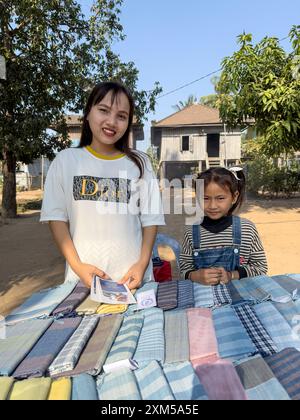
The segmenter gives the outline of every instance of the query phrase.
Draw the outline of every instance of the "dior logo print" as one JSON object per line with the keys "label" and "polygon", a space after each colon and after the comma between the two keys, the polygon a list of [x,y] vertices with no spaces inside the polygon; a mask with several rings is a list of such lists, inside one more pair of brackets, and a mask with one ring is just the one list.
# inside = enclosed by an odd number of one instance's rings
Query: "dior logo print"
{"label": "dior logo print", "polygon": [[112,178],[102,178],[87,176],[75,176],[73,182],[73,195],[75,201],[98,201],[116,203],[120,203],[129,204],[131,196],[131,180],[126,179]]}

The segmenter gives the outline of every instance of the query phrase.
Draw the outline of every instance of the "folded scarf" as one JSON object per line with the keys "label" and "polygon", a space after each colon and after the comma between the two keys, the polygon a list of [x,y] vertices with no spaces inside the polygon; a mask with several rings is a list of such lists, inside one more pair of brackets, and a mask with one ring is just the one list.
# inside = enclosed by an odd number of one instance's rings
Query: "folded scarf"
{"label": "folded scarf", "polygon": [[67,315],[72,313],[86,298],[90,293],[90,289],[88,288],[80,281],[76,286],[72,293],[53,311],[52,315],[55,316],[61,315],[62,316],[67,316]]}
{"label": "folded scarf", "polygon": [[190,362],[185,362],[177,364],[172,364],[164,365],[163,368],[166,377],[168,381],[176,400],[187,401],[209,400],[202,385],[200,382],[198,377]]}
{"label": "folded scarf", "polygon": [[217,360],[219,358],[218,345],[214,325],[213,326],[212,311],[209,309],[196,308],[187,310],[188,328],[189,336],[190,358],[193,364],[205,363]]}
{"label": "folded scarf", "polygon": [[143,400],[153,400],[170,401],[175,399],[174,396],[162,369],[156,361],[152,361],[146,366],[135,371],[134,372],[138,385],[141,395]]}
{"label": "folded scarf", "polygon": [[79,316],[86,315],[92,315],[96,314],[98,307],[99,309],[100,303],[98,302],[92,301],[90,297],[88,297],[76,308],[76,312]]}
{"label": "folded scarf", "polygon": [[219,284],[220,285],[214,286],[212,288],[214,300],[214,307],[218,307],[226,305],[230,305],[232,304],[232,300],[229,289],[228,289],[227,285],[223,285]]}
{"label": "folded scarf", "polygon": [[241,306],[235,307],[235,311],[243,325],[256,348],[259,353],[264,357],[275,354],[278,350],[275,344],[259,320],[253,309],[248,305],[243,305]]}
{"label": "folded scarf", "polygon": [[11,389],[13,385],[14,379],[10,377],[0,377],[0,401],[3,401],[7,399],[9,395]]}
{"label": "folded scarf", "polygon": [[274,302],[286,303],[292,300],[291,294],[289,293],[276,283],[271,277],[265,276],[256,276],[258,277],[253,277],[241,280],[242,284],[249,290],[251,291],[255,288],[258,289],[262,289],[265,293],[269,295],[270,299]]}
{"label": "folded scarf", "polygon": [[100,375],[97,381],[97,385],[99,400],[142,400],[139,390],[134,373],[129,369],[124,368],[119,370],[112,373]]}
{"label": "folded scarf", "polygon": [[10,376],[17,367],[24,359],[47,329],[51,326],[53,320],[50,319],[46,320],[30,320],[20,324],[6,327],[6,332],[7,338],[4,340],[0,340],[0,375],[6,376]]}
{"label": "folded scarf", "polygon": [[132,359],[137,347],[137,344],[142,330],[144,319],[143,315],[136,315],[132,316],[125,317],[119,332],[106,360],[105,364],[108,365],[119,361]]}
{"label": "folded scarf", "polygon": [[29,319],[39,318],[43,318],[48,317],[59,304],[73,291],[76,286],[76,283],[67,282],[55,288],[51,289],[43,290],[34,294],[19,307],[6,317],[6,324],[8,325],[17,323],[25,321]]}
{"label": "folded scarf", "polygon": [[62,378],[60,379],[54,380],[51,385],[50,392],[48,398],[48,400],[53,401],[68,401],[71,399],[72,383],[70,378]]}
{"label": "folded scarf", "polygon": [[101,315],[120,314],[121,314],[127,311],[128,305],[115,305],[105,304],[101,304],[98,308],[96,312],[96,314]]}
{"label": "folded scarf", "polygon": [[205,364],[196,367],[196,372],[210,400],[219,401],[219,400],[228,401],[232,400],[241,401],[247,400],[247,396],[239,378],[233,366],[229,361],[224,360],[220,360],[212,364]]}
{"label": "folded scarf", "polygon": [[250,304],[256,304],[264,302],[270,300],[271,298],[270,294],[265,291],[259,287],[252,281],[250,280],[253,278],[246,278],[238,281],[234,281],[233,284],[234,287],[243,299]]}
{"label": "folded scarf", "polygon": [[273,305],[277,310],[284,318],[288,323],[291,328],[293,328],[299,323],[300,319],[300,301],[298,300],[296,301],[292,301],[287,303],[281,304],[283,303],[273,303]]}
{"label": "folded scarf", "polygon": [[189,361],[189,355],[190,351],[189,346],[189,341],[188,320],[186,311],[173,311],[165,313],[165,334],[166,356],[166,363],[175,363],[180,362]]}
{"label": "folded scarf", "polygon": [[213,290],[211,286],[205,286],[201,284],[193,282],[194,295],[195,307],[198,308],[212,308],[214,305],[214,299]]}
{"label": "folded scarf", "polygon": [[102,369],[108,354],[113,344],[121,326],[123,319],[123,317],[119,315],[113,315],[105,317],[101,317],[99,322],[92,336],[88,342],[74,370],[64,373],[68,376],[76,376],[87,372],[93,376],[99,375]]}
{"label": "folded scarf", "polygon": [[95,378],[88,374],[82,374],[72,378],[72,401],[98,401],[98,395]]}
{"label": "folded scarf", "polygon": [[290,294],[295,300],[300,298],[300,294],[298,292],[300,287],[300,283],[295,279],[289,276],[284,275],[281,275],[277,276],[272,276],[272,279],[280,286]]}
{"label": "folded scarf", "polygon": [[31,351],[19,366],[13,374],[14,378],[23,379],[31,377],[40,377],[44,376],[48,368],[57,355],[68,341],[78,327],[81,321],[81,318],[70,318],[66,319],[62,319],[54,322],[33,348]]}
{"label": "folded scarf", "polygon": [[229,307],[226,307],[215,310],[213,313],[214,324],[218,343],[219,352],[222,358],[226,359],[230,359],[233,361],[248,357],[257,353],[257,351],[254,345],[250,339],[243,325],[236,314],[233,308]]}
{"label": "folded scarf", "polygon": [[300,352],[292,348],[288,348],[275,355],[266,358],[266,361],[276,377],[285,389],[289,395],[292,400],[300,401]]}
{"label": "folded scarf", "polygon": [[267,302],[254,306],[254,310],[256,314],[267,331],[275,343],[279,351],[281,351],[288,347],[296,348],[296,349],[300,350],[300,340],[298,336],[294,334],[292,329],[288,323],[284,318],[278,311],[271,302]]}
{"label": "folded scarf", "polygon": [[193,283],[189,280],[180,280],[182,281],[178,281],[178,302],[177,309],[182,309],[193,308],[195,304],[194,299],[194,294]]}
{"label": "folded scarf", "polygon": [[134,355],[134,360],[141,363],[146,362],[144,363],[154,360],[164,363],[165,357],[165,349],[164,326],[164,314],[162,310],[157,308],[153,308],[143,311],[144,317],[145,315],[143,328],[140,335],[136,351]]}
{"label": "folded scarf", "polygon": [[177,308],[178,304],[178,282],[176,281],[169,281],[171,282],[159,283],[158,287],[157,298],[157,307],[165,311]]}
{"label": "folded scarf", "polygon": [[91,316],[89,317],[83,318],[81,324],[50,366],[48,370],[50,375],[51,376],[60,375],[65,373],[74,369],[77,363],[82,352],[94,331],[99,321],[99,316]]}
{"label": "folded scarf", "polygon": [[280,400],[278,401],[290,400],[290,398],[286,391],[275,377],[272,371],[262,357],[258,355],[251,359],[239,362],[236,364],[235,368],[240,378],[249,400],[268,401],[273,401]]}
{"label": "folded scarf", "polygon": [[51,378],[35,378],[17,382],[13,386],[9,399],[9,400],[36,401],[43,401],[47,400],[50,391],[51,385]]}

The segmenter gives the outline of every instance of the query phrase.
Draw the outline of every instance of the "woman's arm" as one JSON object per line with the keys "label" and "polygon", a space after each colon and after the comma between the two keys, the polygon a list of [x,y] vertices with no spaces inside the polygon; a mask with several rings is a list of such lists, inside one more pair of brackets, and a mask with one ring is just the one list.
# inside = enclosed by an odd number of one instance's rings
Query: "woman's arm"
{"label": "woman's arm", "polygon": [[92,280],[94,275],[97,275],[103,278],[108,278],[108,276],[101,270],[94,266],[87,264],[83,263],[80,259],[73,242],[70,234],[69,227],[68,223],[60,221],[50,221],[49,226],[55,241],[60,251],[65,258],[67,262],[71,268],[75,273],[84,283],[87,287],[91,287]]}

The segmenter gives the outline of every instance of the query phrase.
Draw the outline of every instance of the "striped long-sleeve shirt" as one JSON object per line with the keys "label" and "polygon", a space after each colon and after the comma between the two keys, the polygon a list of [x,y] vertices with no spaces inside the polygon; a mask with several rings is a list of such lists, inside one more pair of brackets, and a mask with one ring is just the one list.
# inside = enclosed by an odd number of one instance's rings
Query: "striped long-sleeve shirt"
{"label": "striped long-sleeve shirt", "polygon": [[[257,276],[267,274],[268,268],[265,252],[256,227],[251,221],[241,218],[241,237],[240,260],[240,267],[237,269],[240,274],[240,278]],[[201,225],[201,241],[200,250],[205,250],[220,247],[232,246],[232,220],[228,227],[225,224],[225,229],[217,233],[212,232]],[[194,265],[193,254],[195,250],[193,246],[193,241],[192,226],[188,226],[185,231],[180,258],[180,266],[182,277],[187,278],[191,271],[196,271],[196,267]]]}

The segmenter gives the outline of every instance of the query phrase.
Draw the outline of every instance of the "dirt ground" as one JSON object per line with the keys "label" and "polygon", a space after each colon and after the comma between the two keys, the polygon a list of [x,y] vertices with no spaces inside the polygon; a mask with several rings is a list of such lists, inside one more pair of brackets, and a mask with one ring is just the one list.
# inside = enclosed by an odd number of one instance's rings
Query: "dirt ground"
{"label": "dirt ground", "polygon": [[[20,304],[35,291],[62,283],[64,279],[64,262],[53,242],[47,225],[39,223],[39,211],[30,211],[20,215],[16,220],[10,220],[4,224],[0,222],[0,314],[5,315]],[[270,275],[289,273],[300,273],[300,249],[299,245],[300,231],[300,198],[288,200],[249,200],[243,210],[242,216],[252,220],[258,227],[267,255]],[[170,215],[166,217],[167,226],[159,230],[170,235],[181,241],[184,230],[184,215]],[[174,277],[179,276],[172,252],[165,248],[161,248],[161,256],[172,261]],[[36,200],[40,199],[41,191],[35,192],[26,192],[18,195],[18,200]]]}

